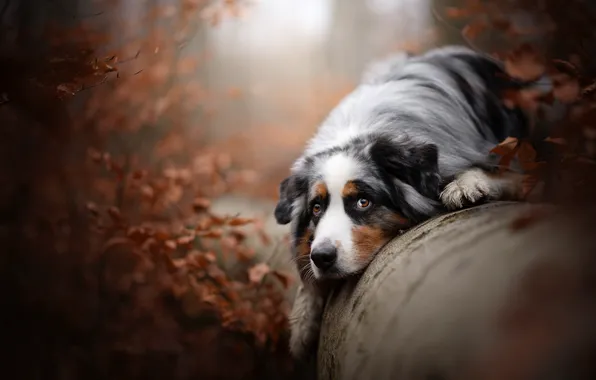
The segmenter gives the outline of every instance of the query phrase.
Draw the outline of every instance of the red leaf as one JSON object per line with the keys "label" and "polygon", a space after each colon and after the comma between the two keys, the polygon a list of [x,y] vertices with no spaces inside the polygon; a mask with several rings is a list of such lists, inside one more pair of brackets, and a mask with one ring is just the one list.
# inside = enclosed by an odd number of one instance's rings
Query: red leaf
{"label": "red leaf", "polygon": [[523,44],[509,54],[504,63],[507,74],[514,78],[525,81],[531,81],[536,80],[542,76],[546,71],[545,60],[534,47],[528,44]]}
{"label": "red leaf", "polygon": [[561,74],[553,76],[553,80],[554,88],[553,93],[554,97],[558,99],[563,103],[572,103],[578,99],[581,90],[580,85],[577,79],[565,74]]}
{"label": "red leaf", "polygon": [[473,13],[470,9],[466,8],[447,7],[445,10],[445,16],[452,19],[468,17],[472,15]]}
{"label": "red leaf", "polygon": [[118,222],[122,220],[122,216],[120,210],[117,208],[113,206],[108,209],[108,213],[114,222]]}
{"label": "red leaf", "polygon": [[211,205],[211,201],[209,199],[203,198],[196,198],[193,202],[193,209],[197,212],[204,211],[208,209]]}
{"label": "red leaf", "polygon": [[502,156],[508,154],[509,154],[516,149],[519,143],[518,138],[508,137],[507,138],[491,150],[491,152]]}
{"label": "red leaf", "polygon": [[99,212],[97,207],[95,203],[91,202],[88,202],[86,206],[86,207],[91,214],[96,217],[99,215]]}
{"label": "red leaf", "polygon": [[248,270],[249,281],[256,284],[260,283],[265,275],[270,272],[270,267],[265,263],[259,263],[254,266]]}
{"label": "red leaf", "polygon": [[517,156],[521,163],[522,162],[535,162],[536,156],[537,155],[535,150],[530,143],[523,141],[519,146],[518,153],[517,151]]}
{"label": "red leaf", "polygon": [[212,229],[214,230],[204,231],[199,231],[197,232],[197,236],[203,237],[206,238],[221,238],[223,234],[223,231],[220,229]]}
{"label": "red leaf", "polygon": [[254,219],[250,218],[244,218],[236,217],[238,218],[233,218],[229,220],[228,220],[227,224],[231,226],[243,226],[249,224],[254,223]]}
{"label": "red leaf", "polygon": [[464,36],[470,39],[474,39],[479,35],[486,30],[488,25],[485,21],[481,20],[476,21],[468,24],[463,28],[462,33]]}

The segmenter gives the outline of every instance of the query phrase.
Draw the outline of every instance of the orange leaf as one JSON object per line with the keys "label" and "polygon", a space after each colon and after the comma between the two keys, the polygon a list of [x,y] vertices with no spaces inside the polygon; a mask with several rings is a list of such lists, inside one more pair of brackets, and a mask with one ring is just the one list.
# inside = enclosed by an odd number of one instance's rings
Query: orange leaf
{"label": "orange leaf", "polygon": [[197,232],[197,236],[203,237],[206,238],[218,238],[222,237],[223,233],[224,232],[220,229],[212,229],[214,230],[206,231],[201,231]]}
{"label": "orange leaf", "polygon": [[470,39],[474,39],[475,38],[487,29],[487,24],[484,20],[479,20],[472,23],[467,24],[462,30],[462,34],[466,37]]}
{"label": "orange leaf", "polygon": [[507,138],[490,151],[491,152],[502,156],[510,153],[515,150],[518,145],[519,142],[517,138],[509,137],[507,137]]}
{"label": "orange leaf", "polygon": [[492,27],[498,30],[506,32],[512,29],[512,25],[511,21],[502,16],[497,16],[490,20],[490,22]]}
{"label": "orange leaf", "polygon": [[254,223],[254,219],[250,218],[243,218],[238,217],[228,220],[227,224],[231,226],[243,226],[249,224]]}
{"label": "orange leaf", "polygon": [[536,80],[542,76],[545,72],[546,68],[544,59],[533,46],[527,44],[523,44],[511,52],[505,60],[505,70],[511,77],[525,81],[531,81]]}
{"label": "orange leaf", "polygon": [[195,235],[190,235],[186,236],[182,236],[180,237],[176,240],[178,244],[183,245],[187,245],[192,243],[195,239]]}
{"label": "orange leaf", "polygon": [[207,209],[211,206],[211,203],[209,199],[203,198],[196,198],[193,202],[193,208],[196,212],[203,211]]}
{"label": "orange leaf", "polygon": [[98,208],[97,208],[96,204],[92,202],[88,202],[86,206],[86,207],[90,213],[94,216],[98,216],[99,214]]}
{"label": "orange leaf", "polygon": [[469,9],[465,8],[447,7],[445,10],[445,16],[449,18],[454,18],[452,19],[459,18],[468,17],[472,15],[472,13]]}
{"label": "orange leaf", "polygon": [[265,275],[270,272],[270,267],[265,263],[259,263],[249,269],[248,270],[249,281],[256,284],[260,283]]}
{"label": "orange leaf", "polygon": [[567,141],[563,138],[554,138],[548,137],[544,139],[544,141],[549,142],[556,144],[563,145],[567,145]]}
{"label": "orange leaf", "polygon": [[177,243],[173,240],[167,240],[164,242],[164,246],[167,248],[171,250],[175,250],[177,247]]}
{"label": "orange leaf", "polygon": [[147,175],[147,171],[145,170],[135,170],[132,174],[132,178],[136,180],[140,179],[146,176]]}
{"label": "orange leaf", "polygon": [[568,75],[564,74],[559,74],[561,75],[553,76],[554,88],[553,93],[555,98],[559,99],[563,103],[572,103],[577,100],[580,94],[581,89],[578,80]]}
{"label": "orange leaf", "polygon": [[108,209],[108,213],[110,217],[111,217],[113,221],[117,222],[121,221],[122,217],[122,216],[119,209],[113,206]]}
{"label": "orange leaf", "polygon": [[519,158],[520,162],[534,162],[536,158],[536,154],[537,155],[535,150],[530,143],[523,141],[519,146],[517,157]]}

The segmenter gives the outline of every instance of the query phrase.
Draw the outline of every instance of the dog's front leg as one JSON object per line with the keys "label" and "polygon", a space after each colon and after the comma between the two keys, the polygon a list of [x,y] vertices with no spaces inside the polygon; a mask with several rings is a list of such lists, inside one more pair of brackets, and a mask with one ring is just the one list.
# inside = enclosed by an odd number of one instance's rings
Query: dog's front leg
{"label": "dog's front leg", "polygon": [[456,178],[446,186],[440,195],[443,204],[449,209],[455,210],[463,207],[467,205],[472,205],[484,200],[519,200],[522,195],[522,183],[523,175],[518,173],[510,172],[499,174],[489,173],[479,168],[471,168],[456,176]]}
{"label": "dog's front leg", "polygon": [[290,318],[290,352],[296,358],[306,359],[310,354],[315,352],[318,342],[323,310],[325,301],[323,293],[312,284],[301,284],[298,288]]}

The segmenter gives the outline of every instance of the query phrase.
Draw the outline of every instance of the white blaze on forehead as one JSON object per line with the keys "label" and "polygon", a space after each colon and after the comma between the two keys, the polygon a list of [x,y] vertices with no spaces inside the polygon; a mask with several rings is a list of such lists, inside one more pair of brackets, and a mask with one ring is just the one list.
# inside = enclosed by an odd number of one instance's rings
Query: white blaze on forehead
{"label": "white blaze on forehead", "polygon": [[357,161],[345,154],[337,154],[324,160],[319,167],[319,172],[322,176],[323,181],[326,185],[329,197],[329,203],[315,231],[315,237],[311,246],[313,250],[326,242],[331,242],[338,250],[338,266],[343,267],[350,266],[351,261],[353,261],[352,254],[353,245],[352,238],[352,229],[353,225],[352,221],[345,211],[344,207],[342,194],[344,187],[347,182],[356,178],[359,172],[359,166]]}

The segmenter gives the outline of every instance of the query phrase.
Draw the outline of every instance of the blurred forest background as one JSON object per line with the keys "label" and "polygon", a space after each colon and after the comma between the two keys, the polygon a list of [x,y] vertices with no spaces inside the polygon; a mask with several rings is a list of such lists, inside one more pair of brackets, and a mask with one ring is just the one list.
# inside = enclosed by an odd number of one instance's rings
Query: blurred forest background
{"label": "blurred forest background", "polygon": [[[291,361],[287,351],[287,315],[297,280],[282,229],[274,225],[271,215],[279,183],[307,140],[332,107],[355,86],[365,64],[399,49],[418,51],[444,43],[465,43],[487,52],[503,52],[525,42],[535,44],[545,55],[560,57],[582,76],[573,76],[567,98],[592,100],[594,71],[593,4],[555,0],[488,2],[471,0],[451,3],[426,0],[96,0],[0,0],[0,175],[0,233],[4,249],[0,258],[2,286],[4,361],[22,379],[226,379],[307,377],[306,368]],[[583,122],[571,139],[584,155],[594,156],[595,124]],[[592,108],[585,106],[579,114],[590,116]]]}

